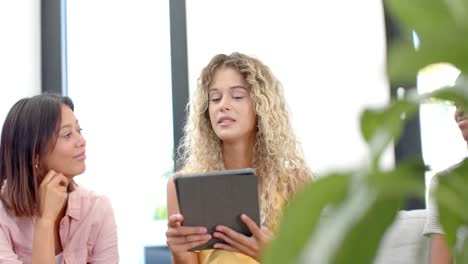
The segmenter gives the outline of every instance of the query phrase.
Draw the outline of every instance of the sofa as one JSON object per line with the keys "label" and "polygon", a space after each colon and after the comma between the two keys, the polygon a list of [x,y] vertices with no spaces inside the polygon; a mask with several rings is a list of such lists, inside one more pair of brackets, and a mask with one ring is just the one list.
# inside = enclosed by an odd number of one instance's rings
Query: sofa
{"label": "sofa", "polygon": [[426,210],[420,208],[419,210],[401,211],[400,210],[394,222],[386,232],[382,241],[376,258],[374,264],[411,264],[428,263],[429,253],[429,238],[422,235],[425,222]]}

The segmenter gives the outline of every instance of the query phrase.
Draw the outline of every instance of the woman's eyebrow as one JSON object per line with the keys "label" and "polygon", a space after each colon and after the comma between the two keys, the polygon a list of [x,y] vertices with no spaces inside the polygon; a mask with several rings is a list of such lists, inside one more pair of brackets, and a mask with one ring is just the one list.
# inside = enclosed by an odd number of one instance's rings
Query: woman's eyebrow
{"label": "woman's eyebrow", "polygon": [[241,85],[234,85],[236,86],[231,86],[230,88],[231,90],[236,89],[242,89],[247,90],[247,88]]}
{"label": "woman's eyebrow", "polygon": [[[60,129],[61,130],[68,127],[71,127],[71,124],[67,124],[63,125]],[[77,121],[76,119],[75,124],[78,124],[78,120]]]}

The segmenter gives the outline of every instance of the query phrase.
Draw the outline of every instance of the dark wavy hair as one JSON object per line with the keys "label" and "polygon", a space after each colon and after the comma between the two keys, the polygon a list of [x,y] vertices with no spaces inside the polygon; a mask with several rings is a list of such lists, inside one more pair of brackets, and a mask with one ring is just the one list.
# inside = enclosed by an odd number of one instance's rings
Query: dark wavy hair
{"label": "dark wavy hair", "polygon": [[0,199],[8,210],[11,210],[17,217],[24,217],[36,215],[39,204],[39,185],[44,175],[40,175],[38,168],[41,157],[53,149],[56,143],[58,132],[60,128],[61,118],[61,106],[66,104],[73,112],[74,108],[72,100],[68,97],[48,93],[18,100],[10,110],[3,125],[0,143]]}

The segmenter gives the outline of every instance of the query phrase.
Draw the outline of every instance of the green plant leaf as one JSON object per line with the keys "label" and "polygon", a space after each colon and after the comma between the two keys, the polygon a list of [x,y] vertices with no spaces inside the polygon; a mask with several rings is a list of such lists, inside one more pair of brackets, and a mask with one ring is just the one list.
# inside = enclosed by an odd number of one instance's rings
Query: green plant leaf
{"label": "green plant leaf", "polygon": [[448,87],[437,90],[432,93],[431,93],[430,97],[442,100],[449,101],[460,107],[464,109],[468,109],[468,83],[464,82],[456,85],[452,87]]}
{"label": "green plant leaf", "polygon": [[392,170],[383,172],[377,171],[370,175],[369,179],[369,183],[373,186],[378,189],[380,197],[404,197],[410,194],[416,195],[424,198],[425,188],[425,184],[421,181],[420,176],[423,175],[427,168],[422,160],[418,159],[411,159],[409,160],[402,161]]}
{"label": "green plant leaf", "polygon": [[468,6],[466,1],[462,0],[447,1],[437,0],[414,0],[410,1],[400,0],[386,0],[386,6],[390,11],[403,26],[414,30],[421,35],[438,33],[434,31],[434,29],[447,28],[454,28],[458,30],[463,30],[467,28],[467,18]]}
{"label": "green plant leaf", "polygon": [[280,224],[277,236],[268,247],[264,255],[263,263],[272,264],[280,264],[295,263],[305,244],[309,239],[321,217],[325,207],[341,202],[347,195],[350,178],[350,174],[341,173],[343,174],[334,174],[320,179],[308,185],[303,192],[299,193],[285,210],[284,215]]}
{"label": "green plant leaf", "polygon": [[353,263],[372,263],[372,261],[375,257],[384,233],[394,220],[401,202],[401,199],[394,198],[388,199],[381,199],[380,197],[375,200],[370,208],[365,211],[364,215],[360,218],[358,222],[351,227],[345,237],[332,263],[341,264],[349,264],[351,259]]}
{"label": "green plant leaf", "polygon": [[457,253],[457,263],[468,263],[468,242],[467,244],[465,240],[465,242],[461,251],[458,255]]}
{"label": "green plant leaf", "polygon": [[412,45],[411,35],[406,33],[406,38],[399,43],[391,46],[388,59],[388,72],[390,79],[397,81],[413,81],[417,72],[422,68],[433,63],[446,62],[452,64],[464,72],[468,72],[468,31],[468,2],[465,0],[454,0],[450,1],[434,0],[387,0],[386,5],[389,9],[392,15],[400,22],[404,32],[416,31],[421,43],[416,53]]}
{"label": "green plant leaf", "polygon": [[[335,255],[333,263],[349,263],[349,260],[353,260],[353,263],[372,263],[376,255],[384,234],[388,228],[393,222],[401,204],[408,194],[415,194],[424,197],[424,183],[417,177],[422,174],[426,168],[421,160],[410,160],[402,163],[394,170],[385,172],[374,171],[369,177],[369,186],[375,194],[375,198],[369,208],[363,212],[360,218],[348,228],[348,232],[343,234],[344,238]],[[364,188],[365,184],[360,187]]]}
{"label": "green plant leaf", "polygon": [[364,170],[345,174],[331,174],[308,186],[303,193],[299,194],[285,211],[277,237],[268,248],[264,259],[265,263],[295,263],[300,260],[306,263],[349,263],[350,258],[359,263],[370,263],[375,256],[381,239],[388,226],[392,223],[401,203],[409,193],[424,196],[424,183],[417,177],[423,173],[426,167],[420,160],[404,162],[394,170],[384,172],[376,171],[369,173]]}
{"label": "green plant leaf", "polygon": [[[388,74],[390,79],[399,82],[413,82],[416,77],[419,70],[431,64],[445,62],[450,63],[459,69],[464,72],[468,72],[468,44],[468,33],[461,35],[457,32],[446,32],[438,34],[427,36],[425,40],[421,40],[421,46],[416,53],[414,48],[403,42],[396,44],[390,48],[388,59]],[[424,46],[422,41],[425,41]]]}
{"label": "green plant leaf", "polygon": [[[371,172],[363,171],[327,177],[307,187],[305,191],[297,197],[285,211],[277,236],[265,253],[265,263],[294,263],[299,260],[308,263],[371,263],[376,253],[380,241],[385,231],[393,221],[400,204],[409,193],[424,197],[424,184],[419,177],[426,170],[421,161],[412,161],[397,164],[395,170],[382,172],[378,170],[377,164],[384,150],[392,140],[398,140],[404,123],[418,110],[420,100],[404,100],[393,102],[388,107],[365,110],[361,116],[361,132],[369,147],[372,160]],[[386,0],[387,6],[403,27],[404,38],[390,47],[387,69],[390,79],[400,83],[414,83],[420,69],[430,64],[443,62],[450,63],[465,73],[468,73],[468,0]],[[437,190],[436,197],[440,210],[440,219],[452,248],[455,243],[456,229],[468,220],[468,211],[464,210],[468,201],[467,183],[468,171],[455,171],[453,177],[445,177]],[[467,97],[468,86],[458,85],[461,89],[441,90],[429,95],[433,98],[452,101],[468,110]],[[466,263],[468,250],[466,245],[465,250],[456,255],[460,263]],[[417,32],[421,44],[416,51],[411,36],[413,31]],[[306,256],[302,250],[307,247]]]}
{"label": "green plant leaf", "polygon": [[407,118],[411,118],[418,108],[419,106],[418,102],[414,102],[409,100],[398,100],[383,108],[377,109],[366,109],[361,115],[361,132],[370,149],[373,164],[376,164],[384,150],[392,140],[398,140],[403,126]]}

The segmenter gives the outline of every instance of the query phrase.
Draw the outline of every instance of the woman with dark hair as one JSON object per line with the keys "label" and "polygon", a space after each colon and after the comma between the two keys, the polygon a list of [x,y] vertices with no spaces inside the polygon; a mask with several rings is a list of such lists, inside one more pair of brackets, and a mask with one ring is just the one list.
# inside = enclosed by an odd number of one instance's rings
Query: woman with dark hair
{"label": "woman with dark hair", "polygon": [[0,144],[0,263],[118,263],[117,233],[113,210],[108,199],[78,186],[73,180],[74,176],[81,174],[85,171],[85,150],[86,142],[82,135],[80,126],[73,112],[74,106],[70,98],[51,94],[44,94],[28,98],[21,99],[11,108],[3,125]]}

